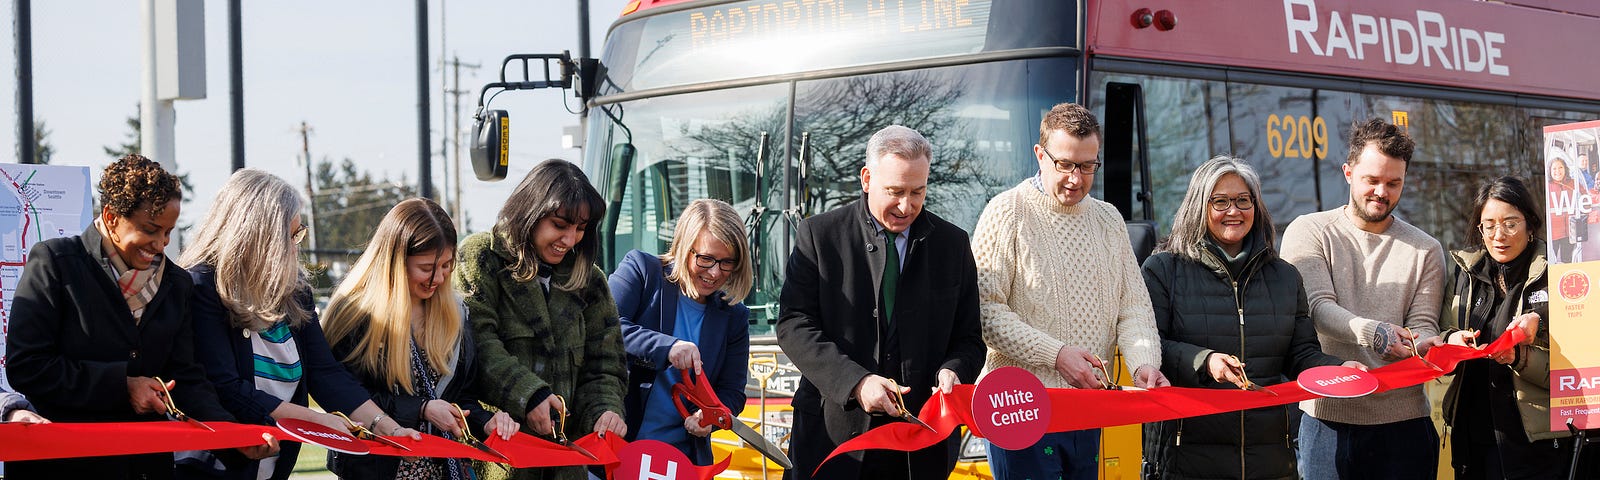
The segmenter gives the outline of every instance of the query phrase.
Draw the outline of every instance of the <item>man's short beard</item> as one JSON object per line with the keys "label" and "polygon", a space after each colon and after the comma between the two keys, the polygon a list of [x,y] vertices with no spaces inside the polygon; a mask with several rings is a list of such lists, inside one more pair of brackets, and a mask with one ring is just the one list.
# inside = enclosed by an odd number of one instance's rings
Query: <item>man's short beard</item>
{"label": "man's short beard", "polygon": [[1352,196],[1353,204],[1355,207],[1356,215],[1364,221],[1373,223],[1382,222],[1391,216],[1395,207],[1393,203],[1386,203],[1387,208],[1382,212],[1376,216],[1372,215],[1364,208],[1366,201],[1358,201],[1356,197]]}

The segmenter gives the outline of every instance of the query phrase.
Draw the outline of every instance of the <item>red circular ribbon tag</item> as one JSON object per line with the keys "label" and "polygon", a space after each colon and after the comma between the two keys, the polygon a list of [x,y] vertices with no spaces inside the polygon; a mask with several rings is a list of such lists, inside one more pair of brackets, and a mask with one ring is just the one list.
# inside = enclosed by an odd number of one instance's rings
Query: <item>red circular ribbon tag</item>
{"label": "red circular ribbon tag", "polygon": [[1030,447],[1039,441],[1048,428],[1050,421],[1050,402],[1042,382],[1026,370],[1016,367],[1002,367],[986,374],[975,388],[971,402],[972,406],[973,427],[993,444],[1004,449],[1015,450]]}
{"label": "red circular ribbon tag", "polygon": [[1308,392],[1324,397],[1339,398],[1352,398],[1364,396],[1376,391],[1379,386],[1379,382],[1375,376],[1357,369],[1343,366],[1320,366],[1303,371],[1297,378],[1297,383]]}
{"label": "red circular ribbon tag", "polygon": [[297,440],[306,443],[314,444],[337,452],[356,455],[365,455],[371,452],[369,446],[347,433],[332,430],[320,424],[299,419],[285,418],[276,421],[278,428]]}
{"label": "red circular ribbon tag", "polygon": [[657,440],[639,440],[628,444],[616,454],[621,462],[615,478],[638,479],[690,479],[695,477],[696,473],[695,467],[682,452],[668,444]]}

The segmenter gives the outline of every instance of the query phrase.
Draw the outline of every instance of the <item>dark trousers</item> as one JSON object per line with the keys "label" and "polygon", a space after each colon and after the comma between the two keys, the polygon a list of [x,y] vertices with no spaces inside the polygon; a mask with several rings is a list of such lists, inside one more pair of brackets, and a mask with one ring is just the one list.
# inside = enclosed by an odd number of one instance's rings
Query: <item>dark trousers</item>
{"label": "dark trousers", "polygon": [[988,446],[990,468],[996,480],[1041,480],[1045,479],[1078,480],[1094,480],[1099,478],[1099,450],[1101,430],[1092,429],[1045,434],[1034,446],[1019,450],[1006,450],[992,444]]}
{"label": "dark trousers", "polygon": [[1303,414],[1299,436],[1298,467],[1303,479],[1310,480],[1356,479],[1402,479],[1435,480],[1440,444],[1439,437],[1430,418],[1424,417],[1379,425],[1358,425],[1320,420]]}

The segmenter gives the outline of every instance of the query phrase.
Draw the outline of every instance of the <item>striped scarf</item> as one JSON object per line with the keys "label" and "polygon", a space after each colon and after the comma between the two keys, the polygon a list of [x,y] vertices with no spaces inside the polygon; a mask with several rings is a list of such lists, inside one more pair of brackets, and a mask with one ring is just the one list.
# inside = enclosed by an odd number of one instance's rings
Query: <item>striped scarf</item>
{"label": "striped scarf", "polygon": [[110,266],[109,273],[121,292],[137,325],[141,319],[145,307],[158,291],[166,262],[164,256],[158,256],[153,263],[154,268],[139,270],[130,268],[117,252],[103,221],[97,218],[94,223],[101,236],[102,255]]}

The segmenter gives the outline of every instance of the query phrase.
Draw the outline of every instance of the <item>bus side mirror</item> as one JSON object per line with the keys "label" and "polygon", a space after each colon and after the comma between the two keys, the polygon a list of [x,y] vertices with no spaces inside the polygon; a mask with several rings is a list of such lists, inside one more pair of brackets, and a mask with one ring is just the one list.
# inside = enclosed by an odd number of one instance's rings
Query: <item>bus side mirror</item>
{"label": "bus side mirror", "polygon": [[487,110],[477,115],[473,126],[470,159],[474,172],[479,180],[488,181],[496,181],[504,179],[507,173],[509,152],[509,114],[504,110]]}

